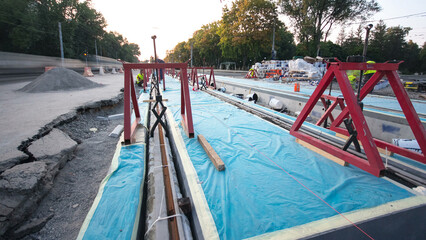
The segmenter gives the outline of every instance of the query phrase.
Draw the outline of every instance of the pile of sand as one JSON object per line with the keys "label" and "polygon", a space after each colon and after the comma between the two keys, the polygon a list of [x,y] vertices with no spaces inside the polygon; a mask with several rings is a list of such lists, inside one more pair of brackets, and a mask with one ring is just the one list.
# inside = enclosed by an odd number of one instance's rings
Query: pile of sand
{"label": "pile of sand", "polygon": [[38,77],[33,81],[17,91],[20,91],[30,93],[38,93],[42,92],[70,90],[86,89],[99,87],[103,85],[91,81],[74,71],[64,68],[55,68],[48,71]]}

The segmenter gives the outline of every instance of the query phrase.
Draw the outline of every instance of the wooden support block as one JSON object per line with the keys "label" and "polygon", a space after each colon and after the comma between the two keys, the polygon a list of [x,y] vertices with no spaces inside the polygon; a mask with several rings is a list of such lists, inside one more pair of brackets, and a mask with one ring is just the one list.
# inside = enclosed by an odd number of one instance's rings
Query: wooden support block
{"label": "wooden support block", "polygon": [[218,171],[221,171],[225,169],[225,166],[223,162],[218,155],[211,146],[208,142],[203,135],[199,134],[197,137],[201,145],[206,152],[210,159],[211,160]]}
{"label": "wooden support block", "polygon": [[[393,156],[394,153],[388,150],[386,152],[386,149],[381,148],[377,147],[377,148],[379,152],[379,153],[389,156]],[[336,136],[346,140],[350,137],[347,136],[339,133],[336,133]],[[360,146],[362,146],[362,143],[359,141]]]}
{"label": "wooden support block", "polygon": [[[152,99],[148,100],[143,100],[143,102],[156,102],[156,100],[155,99]],[[162,99],[162,101],[168,101],[168,99]]]}
{"label": "wooden support block", "polygon": [[347,166],[350,165],[346,162],[337,157],[314,146],[304,141],[297,138],[296,137],[296,142],[301,145],[323,156],[333,161],[342,166]]}

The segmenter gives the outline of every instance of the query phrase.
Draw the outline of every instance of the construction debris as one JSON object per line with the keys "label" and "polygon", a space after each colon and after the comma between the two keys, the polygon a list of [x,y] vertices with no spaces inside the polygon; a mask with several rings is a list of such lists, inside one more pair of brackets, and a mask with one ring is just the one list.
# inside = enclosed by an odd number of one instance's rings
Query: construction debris
{"label": "construction debris", "polygon": [[124,129],[124,126],[122,125],[117,125],[115,129],[109,134],[109,138],[110,137],[118,138],[120,136]]}

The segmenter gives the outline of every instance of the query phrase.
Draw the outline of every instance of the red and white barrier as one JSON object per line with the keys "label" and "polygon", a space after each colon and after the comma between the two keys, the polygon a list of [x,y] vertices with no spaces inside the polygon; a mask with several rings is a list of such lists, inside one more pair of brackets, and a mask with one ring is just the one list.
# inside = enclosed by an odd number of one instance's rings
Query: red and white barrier
{"label": "red and white barrier", "polygon": [[84,70],[83,76],[88,77],[93,77],[94,75],[92,72],[90,67],[85,67]]}

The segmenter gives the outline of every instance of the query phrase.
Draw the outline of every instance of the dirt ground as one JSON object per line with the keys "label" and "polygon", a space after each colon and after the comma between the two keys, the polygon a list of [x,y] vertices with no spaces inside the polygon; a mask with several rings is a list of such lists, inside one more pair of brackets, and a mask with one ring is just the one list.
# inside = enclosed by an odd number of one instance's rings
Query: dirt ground
{"label": "dirt ground", "polygon": [[[27,240],[42,239],[44,240],[55,239],[75,239],[98,191],[99,185],[107,173],[119,139],[107,136],[119,124],[123,124],[123,119],[111,120],[103,120],[98,117],[105,117],[123,112],[123,106],[122,102],[116,106],[97,111],[90,110],[78,116],[76,120],[59,127],[63,131],[79,143],[72,160],[67,163],[57,176],[52,189],[41,202],[38,209],[32,216],[32,218],[42,218],[53,214],[53,216],[39,232],[28,235],[23,239]],[[90,131],[91,128],[97,128],[96,132]]]}

